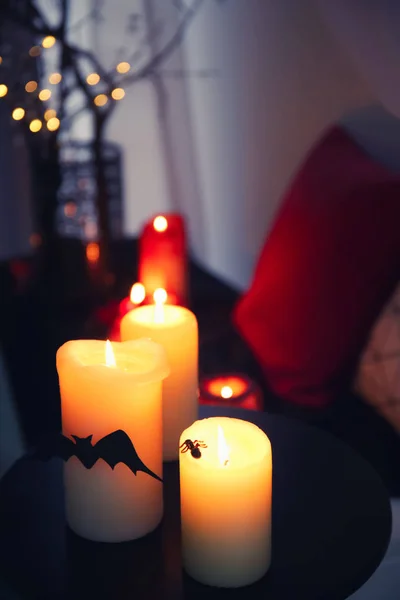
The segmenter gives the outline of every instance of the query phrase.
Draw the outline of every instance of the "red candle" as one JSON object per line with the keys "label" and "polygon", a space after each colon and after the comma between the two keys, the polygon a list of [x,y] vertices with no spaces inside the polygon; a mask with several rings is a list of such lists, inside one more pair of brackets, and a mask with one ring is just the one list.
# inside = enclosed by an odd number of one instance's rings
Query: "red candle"
{"label": "red candle", "polygon": [[183,306],[187,305],[187,265],[185,225],[182,216],[175,214],[157,215],[144,226],[139,242],[139,279],[146,289],[146,302],[152,302],[153,293],[158,287],[167,290],[169,304],[175,303]]}
{"label": "red candle", "polygon": [[241,374],[224,374],[203,378],[200,383],[200,403],[202,404],[231,406],[251,410],[263,410],[263,404],[261,391],[254,381],[245,375]]}

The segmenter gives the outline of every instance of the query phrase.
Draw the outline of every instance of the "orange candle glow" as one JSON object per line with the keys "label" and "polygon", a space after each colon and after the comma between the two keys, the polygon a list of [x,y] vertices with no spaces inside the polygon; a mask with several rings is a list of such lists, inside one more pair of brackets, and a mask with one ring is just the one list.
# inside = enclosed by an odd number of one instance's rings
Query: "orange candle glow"
{"label": "orange candle glow", "polygon": [[241,374],[223,374],[204,378],[200,383],[200,401],[202,404],[234,406],[250,410],[262,410],[263,407],[261,391],[255,383],[248,376]]}
{"label": "orange candle glow", "polygon": [[122,317],[128,312],[133,309],[142,304],[146,296],[146,292],[144,286],[139,282],[137,282],[132,285],[130,292],[130,295],[122,300],[119,305],[119,316]]}
{"label": "orange candle glow", "polygon": [[182,546],[183,563],[186,570],[193,578],[205,584],[220,587],[238,587],[248,585],[260,579],[269,569],[271,554],[272,453],[270,441],[263,431],[253,424],[246,421],[223,417],[215,417],[197,421],[182,433],[180,440],[180,483]]}
{"label": "orange candle glow", "polygon": [[[86,460],[72,456],[64,465],[64,479],[67,520],[72,530],[81,536],[94,541],[119,542],[142,537],[157,527],[163,515],[162,462],[162,380],[169,374],[164,349],[149,339],[121,343],[113,343],[96,340],[77,340],[67,342],[58,350],[56,360],[60,386],[63,435],[84,448]],[[99,461],[94,446],[104,438],[108,439],[108,454],[113,443],[113,456],[119,452],[121,459],[114,464],[106,459]],[[142,467],[135,457],[135,453],[141,459]]]}
{"label": "orange candle glow", "polygon": [[139,279],[145,287],[147,299],[151,302],[154,291],[159,288],[167,290],[169,304],[173,303],[181,305],[187,305],[187,272],[186,239],[184,220],[180,215],[169,214],[167,215],[159,215],[149,221],[145,226],[141,234],[139,244]]}
{"label": "orange candle glow", "polygon": [[96,242],[91,242],[87,244],[86,249],[86,255],[89,265],[95,265],[98,263],[100,256],[100,248],[98,243]]}
{"label": "orange candle glow", "polygon": [[179,437],[183,429],[195,420],[198,414],[198,330],[196,316],[190,311],[184,307],[165,304],[167,297],[165,290],[161,288],[154,292],[154,304],[141,306],[131,311],[124,316],[121,322],[121,337],[123,341],[147,337],[164,347],[170,369],[170,375],[163,383],[163,460],[177,460]]}

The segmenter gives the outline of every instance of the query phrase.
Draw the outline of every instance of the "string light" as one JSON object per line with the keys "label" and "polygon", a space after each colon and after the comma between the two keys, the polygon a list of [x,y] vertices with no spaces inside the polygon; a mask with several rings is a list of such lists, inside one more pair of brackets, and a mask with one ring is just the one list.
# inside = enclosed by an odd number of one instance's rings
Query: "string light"
{"label": "string light", "polygon": [[19,107],[18,107],[14,109],[12,113],[12,118],[17,121],[23,119],[23,118],[25,115],[25,111],[23,108]]}
{"label": "string light", "polygon": [[96,73],[92,73],[87,76],[86,80],[89,85],[96,85],[100,80],[100,76]]}
{"label": "string light", "polygon": [[4,84],[0,84],[0,98],[6,96],[6,95],[8,91],[8,87]]}
{"label": "string light", "polygon": [[48,49],[52,47],[56,42],[56,38],[54,36],[48,35],[50,36],[46,36],[42,41],[42,44],[43,48]]}
{"label": "string light", "polygon": [[42,128],[42,124],[41,120],[37,119],[34,119],[30,122],[29,127],[30,131],[34,133],[38,132]]}
{"label": "string light", "polygon": [[52,92],[48,89],[44,89],[39,92],[39,98],[41,101],[45,101],[49,100],[52,94]]}
{"label": "string light", "polygon": [[32,81],[27,82],[25,86],[25,91],[29,93],[33,92],[37,89],[38,85],[36,81],[30,80]]}
{"label": "string light", "polygon": [[130,70],[131,66],[128,62],[122,61],[124,62],[120,62],[116,67],[117,72],[122,74],[126,73]]}
{"label": "string light", "polygon": [[56,85],[61,82],[62,78],[62,76],[60,73],[56,72],[50,75],[48,79],[50,84],[55,85]]}
{"label": "string light", "polygon": [[39,56],[41,52],[41,48],[38,46],[32,46],[29,51],[29,55],[32,57],[37,57]]}
{"label": "string light", "polygon": [[125,95],[125,91],[121,88],[114,88],[116,89],[112,90],[111,95],[114,100],[119,100],[123,99]]}
{"label": "string light", "polygon": [[49,131],[55,131],[59,128],[60,124],[60,120],[54,116],[47,121],[47,127]]}
{"label": "string light", "polygon": [[3,60],[3,59],[0,55],[0,66],[2,64]]}
{"label": "string light", "polygon": [[104,94],[99,94],[94,98],[94,102],[96,106],[100,107],[105,105],[108,101],[108,97]]}
{"label": "string light", "polygon": [[44,114],[44,118],[47,122],[48,121],[53,118],[55,118],[57,114],[55,109],[47,109]]}

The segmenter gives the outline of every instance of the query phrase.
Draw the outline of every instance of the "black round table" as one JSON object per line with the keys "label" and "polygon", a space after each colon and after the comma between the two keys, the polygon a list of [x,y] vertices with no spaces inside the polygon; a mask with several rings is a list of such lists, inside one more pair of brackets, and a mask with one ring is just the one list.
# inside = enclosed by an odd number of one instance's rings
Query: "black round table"
{"label": "black round table", "polygon": [[200,585],[184,574],[181,565],[179,507],[179,476],[177,463],[165,464],[164,475],[165,513],[162,525],[150,535],[134,542],[115,544],[94,543],[81,539],[70,531],[65,524],[62,479],[62,462],[56,458],[46,463],[20,459],[0,482],[0,573],[24,598],[47,599],[67,599],[153,600],[210,597],[264,598],[270,600],[338,600],[346,598],[366,581],[379,565],[386,551],[391,533],[391,511],[388,495],[380,479],[369,464],[338,440],[316,429],[278,416],[239,410],[202,407],[201,416],[227,415],[252,421],[262,428],[271,439],[273,454],[273,498],[272,565],[267,575],[255,585],[236,590],[220,590]]}

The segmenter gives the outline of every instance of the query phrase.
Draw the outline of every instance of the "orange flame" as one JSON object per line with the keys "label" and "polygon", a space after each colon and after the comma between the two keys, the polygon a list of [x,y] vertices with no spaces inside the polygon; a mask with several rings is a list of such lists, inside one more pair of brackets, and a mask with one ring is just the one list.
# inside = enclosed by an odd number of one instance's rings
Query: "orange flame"
{"label": "orange flame", "polygon": [[230,451],[228,446],[226,442],[222,427],[218,425],[218,458],[221,466],[228,466],[230,459]]}
{"label": "orange flame", "polygon": [[132,304],[141,304],[145,298],[146,292],[145,293],[145,288],[142,283],[138,282],[134,283],[136,284],[133,284],[131,289],[130,296],[130,300]]}
{"label": "orange flame", "polygon": [[167,293],[165,289],[161,288],[157,288],[153,294],[153,298],[155,303],[154,312],[154,321],[157,323],[163,323],[165,319],[164,316],[164,305],[167,299]]}
{"label": "orange flame", "polygon": [[105,351],[105,356],[106,366],[109,367],[116,367],[116,361],[113,349],[110,340],[106,340]]}
{"label": "orange flame", "polygon": [[168,222],[165,216],[160,215],[156,217],[155,217],[153,221],[153,226],[155,230],[159,232],[163,232],[167,230],[168,226]]}
{"label": "orange flame", "polygon": [[233,395],[233,391],[231,387],[229,386],[223,386],[221,390],[220,394],[222,398],[227,399],[231,398]]}

